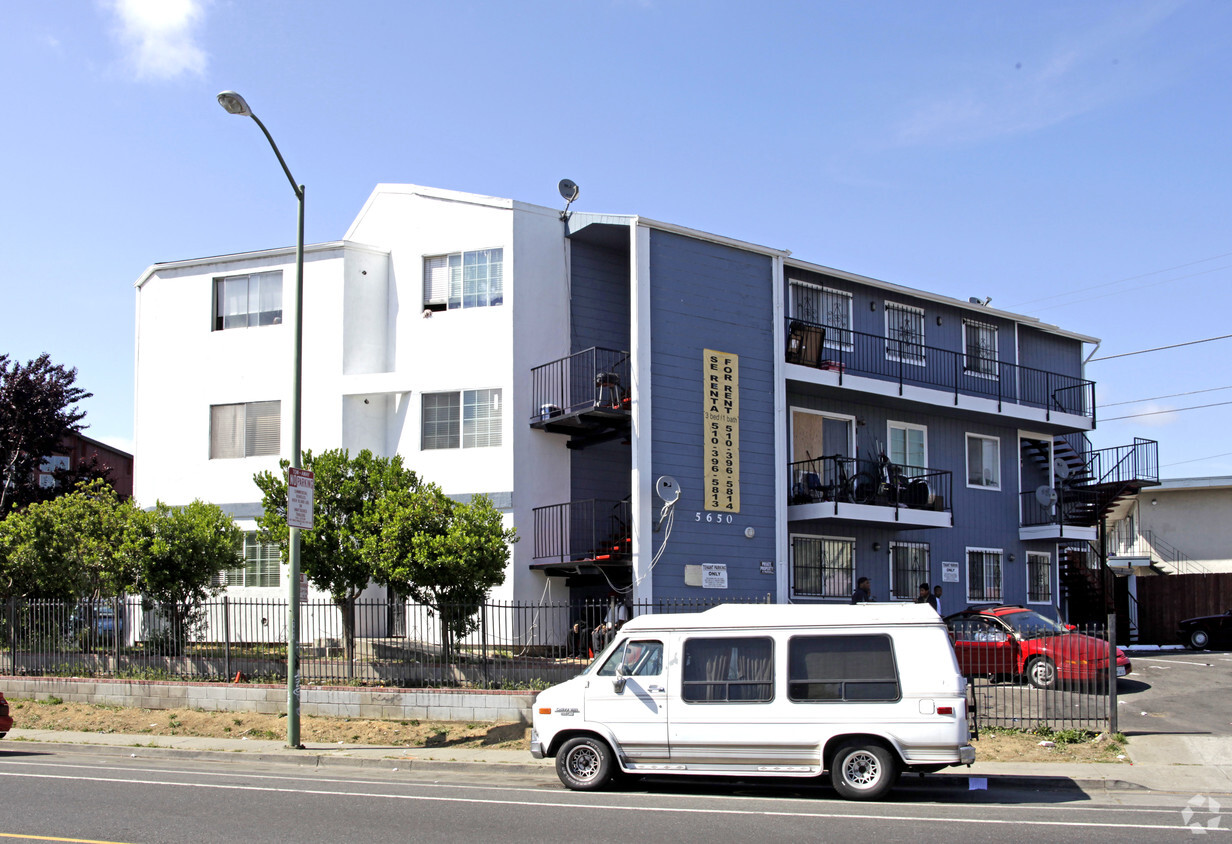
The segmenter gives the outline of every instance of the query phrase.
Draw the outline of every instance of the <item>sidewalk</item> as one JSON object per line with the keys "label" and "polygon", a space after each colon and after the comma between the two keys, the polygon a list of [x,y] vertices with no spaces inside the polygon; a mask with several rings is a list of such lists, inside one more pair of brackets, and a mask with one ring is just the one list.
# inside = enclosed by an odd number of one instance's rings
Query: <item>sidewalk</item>
{"label": "sidewalk", "polygon": [[[526,751],[458,748],[409,748],[385,746],[308,744],[303,750],[290,749],[281,741],[114,734],[44,730],[14,729],[0,744],[0,761],[6,753],[36,752],[37,743],[62,748],[77,746],[110,755],[150,758],[203,759],[285,764],[312,767],[341,766],[381,768],[402,771],[432,770],[477,773],[498,770],[512,773],[539,774],[555,780],[554,759],[536,760]],[[1091,763],[978,763],[969,768],[953,768],[927,778],[931,784],[964,789],[995,786],[1051,790],[1077,788],[1087,791],[1147,790],[1187,795],[1211,794],[1232,796],[1232,756],[1201,751],[1207,758],[1187,764],[1169,760],[1190,760],[1193,750],[1169,736],[1141,736],[1131,741],[1130,754],[1135,764]]]}

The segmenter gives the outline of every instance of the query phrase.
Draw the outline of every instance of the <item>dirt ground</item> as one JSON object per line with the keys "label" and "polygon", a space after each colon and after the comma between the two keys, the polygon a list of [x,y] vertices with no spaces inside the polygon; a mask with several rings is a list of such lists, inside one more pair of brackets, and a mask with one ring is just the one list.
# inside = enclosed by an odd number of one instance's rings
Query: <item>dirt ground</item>
{"label": "dirt ground", "polygon": [[[211,712],[189,709],[153,710],[63,702],[52,700],[9,699],[16,728],[169,736],[176,735],[224,738],[285,739],[285,718],[246,712]],[[308,743],[357,744],[399,747],[454,747],[528,750],[529,728],[518,723],[474,723],[407,720],[395,721],[315,717],[304,715],[301,720],[301,740]],[[978,762],[1126,762],[1124,743],[1118,738],[1069,742],[1055,740],[1055,746],[1041,746],[1042,736],[1017,733],[984,731],[974,742]]]}

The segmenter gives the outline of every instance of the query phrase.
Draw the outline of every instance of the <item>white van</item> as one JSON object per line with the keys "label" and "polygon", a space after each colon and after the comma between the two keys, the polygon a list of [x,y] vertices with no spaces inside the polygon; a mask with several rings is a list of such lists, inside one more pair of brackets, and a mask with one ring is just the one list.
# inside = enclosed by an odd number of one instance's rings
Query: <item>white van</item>
{"label": "white van", "polygon": [[852,605],[723,605],[701,613],[644,615],[629,621],[582,674],[537,695],[530,749],[535,758],[554,757],[562,784],[578,791],[603,788],[615,773],[806,777],[829,771],[835,790],[848,799],[878,799],[890,789],[902,771],[930,772],[975,761],[966,718],[966,690],[944,622],[928,604],[866,604]]}

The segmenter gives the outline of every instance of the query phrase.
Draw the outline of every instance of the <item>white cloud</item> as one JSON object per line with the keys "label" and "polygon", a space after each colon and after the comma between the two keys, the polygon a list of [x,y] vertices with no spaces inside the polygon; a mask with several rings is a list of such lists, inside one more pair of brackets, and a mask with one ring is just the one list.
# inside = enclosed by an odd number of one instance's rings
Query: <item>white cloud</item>
{"label": "white cloud", "polygon": [[197,41],[197,29],[204,16],[203,0],[104,0],[105,7],[115,16],[118,25],[116,34],[125,52],[125,60],[132,68],[138,79],[171,79],[186,73],[198,76],[203,75],[208,57]]}

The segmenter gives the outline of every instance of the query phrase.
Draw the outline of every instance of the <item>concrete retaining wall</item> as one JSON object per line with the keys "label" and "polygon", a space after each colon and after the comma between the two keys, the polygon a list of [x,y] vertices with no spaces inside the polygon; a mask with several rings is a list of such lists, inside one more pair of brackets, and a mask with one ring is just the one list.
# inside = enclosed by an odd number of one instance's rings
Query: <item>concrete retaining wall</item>
{"label": "concrete retaining wall", "polygon": [[[246,711],[275,714],[286,712],[286,687],[282,685],[217,683],[188,683],[110,679],[81,679],[46,677],[0,676],[0,689],[7,697],[45,699],[53,696],[72,702],[116,705],[152,709],[191,708],[212,711]],[[305,687],[301,688],[301,714],[330,717],[439,720],[477,722],[512,721],[530,722],[535,693],[493,690],[415,690],[357,687]]]}

